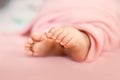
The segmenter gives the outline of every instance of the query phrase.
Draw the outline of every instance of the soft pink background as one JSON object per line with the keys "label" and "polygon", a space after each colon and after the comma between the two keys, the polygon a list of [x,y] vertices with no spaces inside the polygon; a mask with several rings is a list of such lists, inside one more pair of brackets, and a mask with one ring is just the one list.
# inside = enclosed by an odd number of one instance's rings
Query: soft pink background
{"label": "soft pink background", "polygon": [[67,58],[61,57],[57,57],[39,58],[35,58],[26,56],[24,50],[24,46],[23,46],[26,40],[22,37],[18,35],[5,34],[1,34],[0,37],[0,80],[120,80],[120,53],[115,52],[111,52],[101,57],[96,61],[91,63],[79,63],[72,61]]}

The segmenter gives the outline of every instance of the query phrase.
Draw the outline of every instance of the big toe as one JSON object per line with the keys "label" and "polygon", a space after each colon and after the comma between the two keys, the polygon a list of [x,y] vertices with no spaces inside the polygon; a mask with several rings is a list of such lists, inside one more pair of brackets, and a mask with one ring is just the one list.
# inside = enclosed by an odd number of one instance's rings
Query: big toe
{"label": "big toe", "polygon": [[33,33],[31,36],[31,38],[35,41],[40,41],[42,37],[42,34],[38,33]]}

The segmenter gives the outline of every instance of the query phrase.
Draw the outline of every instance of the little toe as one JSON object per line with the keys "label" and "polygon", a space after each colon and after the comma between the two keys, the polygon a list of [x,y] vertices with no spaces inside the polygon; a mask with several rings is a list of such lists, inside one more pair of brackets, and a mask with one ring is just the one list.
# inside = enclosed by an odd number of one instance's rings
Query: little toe
{"label": "little toe", "polygon": [[28,40],[28,44],[33,44],[34,42],[30,37]]}
{"label": "little toe", "polygon": [[31,48],[33,46],[31,44],[27,43],[25,46],[25,48]]}

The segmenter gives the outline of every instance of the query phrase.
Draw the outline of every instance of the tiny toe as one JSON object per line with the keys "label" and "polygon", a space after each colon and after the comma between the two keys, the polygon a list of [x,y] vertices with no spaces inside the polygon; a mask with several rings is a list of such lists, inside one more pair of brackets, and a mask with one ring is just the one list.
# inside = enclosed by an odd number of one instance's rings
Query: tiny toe
{"label": "tiny toe", "polygon": [[32,38],[28,39],[28,44],[33,44],[35,42],[31,39]]}
{"label": "tiny toe", "polygon": [[46,37],[50,38],[51,40],[53,36],[53,35],[56,30],[55,26],[54,28],[53,26],[52,29],[51,27],[47,33],[45,33]]}
{"label": "tiny toe", "polygon": [[72,40],[74,39],[71,37],[73,36],[69,35],[63,39],[62,42],[64,42],[64,47],[68,48],[67,47],[67,46],[72,47],[70,45]]}
{"label": "tiny toe", "polygon": [[27,48],[31,48],[32,46],[32,45],[27,43],[25,46]]}
{"label": "tiny toe", "polygon": [[51,27],[53,28],[50,28],[48,32],[51,33],[55,31],[56,29],[56,27]]}
{"label": "tiny toe", "polygon": [[25,47],[26,51],[32,51],[31,48],[26,47],[26,49]]}
{"label": "tiny toe", "polygon": [[57,29],[55,33],[54,31],[54,34],[52,36],[53,39],[57,39],[57,37],[64,31],[62,29],[58,29],[58,31]]}
{"label": "tiny toe", "polygon": [[61,44],[64,43],[63,39],[67,36],[67,32],[63,32],[65,31],[62,32],[58,34],[60,35],[58,35],[56,40],[58,40]]}
{"label": "tiny toe", "polygon": [[53,27],[47,32],[50,33],[53,35],[56,31],[58,31],[59,28],[57,27]]}
{"label": "tiny toe", "polygon": [[52,34],[50,33],[45,33],[46,37],[51,38],[52,38]]}
{"label": "tiny toe", "polygon": [[33,53],[31,49],[32,48],[26,48],[26,52],[27,54],[32,55]]}
{"label": "tiny toe", "polygon": [[36,41],[40,41],[41,39],[41,34],[37,33],[33,33],[32,35],[32,39]]}

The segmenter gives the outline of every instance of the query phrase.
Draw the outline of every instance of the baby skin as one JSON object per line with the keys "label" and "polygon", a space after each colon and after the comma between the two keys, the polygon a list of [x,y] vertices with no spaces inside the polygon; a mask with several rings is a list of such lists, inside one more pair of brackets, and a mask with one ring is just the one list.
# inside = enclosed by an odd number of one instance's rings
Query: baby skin
{"label": "baby skin", "polygon": [[47,56],[57,56],[66,55],[72,59],[72,60],[79,61],[83,61],[86,57],[88,53],[90,46],[90,42],[89,38],[87,34],[73,27],[53,27],[46,33],[33,33],[30,38],[26,44],[26,46],[25,47],[28,54],[34,56],[38,57],[39,55],[40,57]]}

